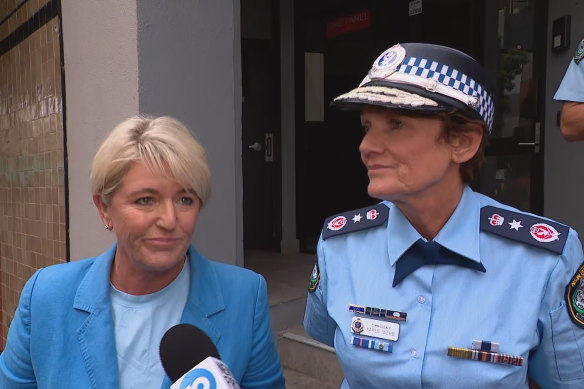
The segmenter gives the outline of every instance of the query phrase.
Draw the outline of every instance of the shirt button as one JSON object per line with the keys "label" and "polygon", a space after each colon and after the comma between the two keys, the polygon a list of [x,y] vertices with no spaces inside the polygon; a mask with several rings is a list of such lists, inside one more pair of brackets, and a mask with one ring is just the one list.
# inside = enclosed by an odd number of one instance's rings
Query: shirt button
{"label": "shirt button", "polygon": [[412,349],[411,352],[411,356],[415,358],[419,357],[418,356],[418,353],[416,349]]}
{"label": "shirt button", "polygon": [[426,300],[427,299],[423,296],[421,295],[417,297],[417,299],[418,303],[423,304],[425,304]]}

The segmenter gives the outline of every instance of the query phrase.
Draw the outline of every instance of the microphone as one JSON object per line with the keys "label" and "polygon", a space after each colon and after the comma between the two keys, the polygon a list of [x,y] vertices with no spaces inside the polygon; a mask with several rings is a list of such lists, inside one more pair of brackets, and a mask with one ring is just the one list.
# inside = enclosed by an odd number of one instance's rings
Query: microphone
{"label": "microphone", "polygon": [[189,324],[178,324],[167,330],[161,340],[159,352],[162,366],[168,376],[173,383],[170,389],[241,389],[227,366],[220,359],[219,353],[211,340],[201,329]]}

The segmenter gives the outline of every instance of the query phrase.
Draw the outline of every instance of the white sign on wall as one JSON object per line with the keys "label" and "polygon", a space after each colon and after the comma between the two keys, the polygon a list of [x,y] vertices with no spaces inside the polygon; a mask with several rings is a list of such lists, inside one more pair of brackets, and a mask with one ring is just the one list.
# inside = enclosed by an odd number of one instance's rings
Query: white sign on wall
{"label": "white sign on wall", "polygon": [[409,16],[412,16],[423,13],[422,12],[422,0],[414,0],[409,2]]}

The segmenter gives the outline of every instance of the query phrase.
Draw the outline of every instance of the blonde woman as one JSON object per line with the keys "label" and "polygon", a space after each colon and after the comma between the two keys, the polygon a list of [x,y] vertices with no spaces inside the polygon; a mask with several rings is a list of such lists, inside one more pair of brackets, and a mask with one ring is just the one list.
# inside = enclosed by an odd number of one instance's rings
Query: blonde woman
{"label": "blonde woman", "polygon": [[271,333],[265,280],[253,271],[207,260],[191,244],[199,213],[210,197],[211,178],[204,150],[181,122],[169,117],[148,118],[135,117],[122,122],[112,130],[95,155],[90,174],[94,202],[105,228],[115,235],[117,243],[98,256],[38,270],[26,284],[8,335],[6,348],[0,358],[0,388],[168,388],[171,384],[161,365],[158,349],[165,330],[179,323],[190,323],[200,328],[209,336],[242,388],[284,388],[283,376]]}

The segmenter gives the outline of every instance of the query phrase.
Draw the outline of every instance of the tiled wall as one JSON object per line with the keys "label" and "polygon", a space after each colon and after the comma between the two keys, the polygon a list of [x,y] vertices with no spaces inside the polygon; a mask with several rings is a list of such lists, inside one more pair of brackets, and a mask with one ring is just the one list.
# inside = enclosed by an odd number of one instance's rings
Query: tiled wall
{"label": "tiled wall", "polygon": [[[26,24],[32,34],[8,49],[0,58],[0,311],[0,349],[4,345],[8,327],[12,319],[23,285],[36,269],[66,260],[66,247],[67,237],[64,163],[65,159],[63,130],[61,56],[59,37],[59,16],[54,17],[40,27],[43,22],[27,23],[42,7],[55,5],[58,0],[0,0],[0,7],[0,46],[9,39],[12,42]],[[16,7],[17,12],[9,16]]]}

